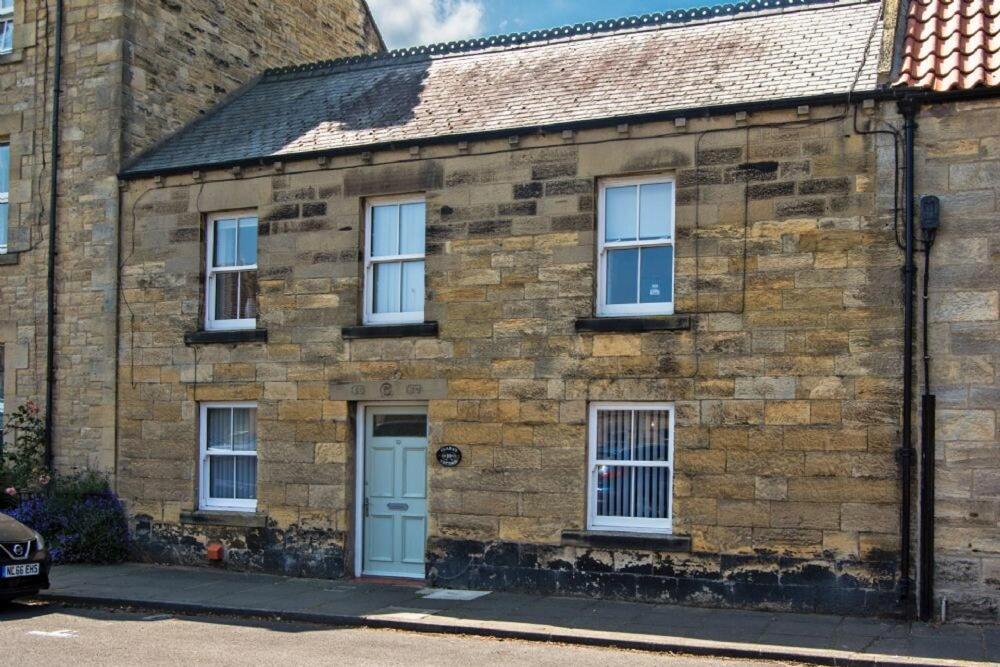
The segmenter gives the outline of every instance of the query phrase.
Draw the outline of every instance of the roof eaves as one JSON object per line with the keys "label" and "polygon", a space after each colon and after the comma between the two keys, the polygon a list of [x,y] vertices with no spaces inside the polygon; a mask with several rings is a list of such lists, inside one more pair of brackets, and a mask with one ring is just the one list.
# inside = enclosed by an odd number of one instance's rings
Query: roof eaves
{"label": "roof eaves", "polygon": [[[883,100],[897,97],[892,89],[874,88],[858,91],[820,94],[811,96],[688,108],[634,115],[596,118],[583,120],[473,132],[430,136],[394,141],[350,145],[299,153],[264,155],[222,161],[180,165],[163,168],[123,169],[118,176],[124,180],[129,180],[215,169],[263,165],[276,162],[302,161],[315,158],[357,154],[382,150],[400,149],[415,145],[423,146],[457,142],[494,139],[517,135],[525,136],[538,133],[553,133],[568,129],[586,129],[615,126],[624,123],[635,124],[685,118],[718,116],[739,111],[758,111],[791,108],[803,105],[819,106],[824,104],[855,103],[867,99]],[[134,165],[139,161],[134,159],[130,164]]]}

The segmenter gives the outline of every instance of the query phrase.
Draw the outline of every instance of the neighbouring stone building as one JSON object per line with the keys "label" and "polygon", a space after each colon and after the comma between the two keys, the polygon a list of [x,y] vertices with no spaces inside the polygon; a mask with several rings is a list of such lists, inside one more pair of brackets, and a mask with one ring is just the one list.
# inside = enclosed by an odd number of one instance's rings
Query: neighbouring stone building
{"label": "neighbouring stone building", "polygon": [[899,609],[899,433],[902,322],[892,215],[879,207],[878,137],[863,133],[881,120],[877,72],[882,34],[878,2],[792,2],[761,11],[752,5],[677,12],[267,72],[254,86],[129,165],[125,172],[123,246],[117,487],[134,514],[137,543],[150,559],[202,563],[209,543],[223,544],[227,566],[305,575],[387,574],[427,578],[432,584],[776,608],[892,613]]}
{"label": "neighbouring stone building", "polygon": [[[907,91],[920,105],[916,112],[916,196],[933,195],[940,198],[940,227],[930,251],[928,341],[930,361],[930,392],[936,396],[936,468],[933,604],[937,613],[944,600],[948,617],[1000,621],[1000,433],[997,428],[1000,405],[1000,118],[1000,3],[988,0],[957,2],[915,0],[904,9],[898,29],[900,49],[886,73],[898,92]],[[885,143],[880,160],[887,173],[891,163],[891,143]],[[918,256],[918,286],[923,283],[923,254]],[[901,128],[901,118],[892,112],[886,119]],[[883,179],[883,191],[891,189],[891,179]]]}
{"label": "neighbouring stone building", "polygon": [[[118,263],[120,258],[119,219],[129,219],[130,211],[120,216],[117,173],[124,162],[225,97],[267,67],[377,51],[385,48],[363,0],[287,0],[281,3],[251,2],[82,0],[53,4],[38,0],[1,0],[0,5],[0,231],[4,253],[0,255],[0,342],[3,352],[3,388],[8,406],[32,399],[45,403],[49,325],[47,302],[51,170],[54,162],[51,139],[54,76],[61,75],[56,199],[55,324],[53,439],[55,461],[60,470],[88,467],[110,472],[115,470],[116,424],[116,363],[118,312]],[[57,60],[56,23],[62,21],[61,63]]]}

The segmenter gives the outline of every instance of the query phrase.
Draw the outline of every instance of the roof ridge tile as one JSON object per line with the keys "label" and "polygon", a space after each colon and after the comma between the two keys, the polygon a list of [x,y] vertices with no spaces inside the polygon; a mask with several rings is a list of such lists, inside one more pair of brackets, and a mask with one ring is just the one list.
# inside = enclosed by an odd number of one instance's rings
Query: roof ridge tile
{"label": "roof ridge tile", "polygon": [[499,47],[513,47],[584,35],[610,34],[624,30],[651,28],[724,18],[746,17],[774,12],[780,13],[808,8],[818,5],[840,5],[869,3],[877,0],[746,0],[729,4],[677,9],[635,16],[607,19],[517,33],[512,33],[402,48],[374,54],[358,55],[268,69],[262,75],[267,78],[307,75],[314,72],[325,73],[335,69],[375,66],[385,63],[420,59],[436,56],[468,54]]}

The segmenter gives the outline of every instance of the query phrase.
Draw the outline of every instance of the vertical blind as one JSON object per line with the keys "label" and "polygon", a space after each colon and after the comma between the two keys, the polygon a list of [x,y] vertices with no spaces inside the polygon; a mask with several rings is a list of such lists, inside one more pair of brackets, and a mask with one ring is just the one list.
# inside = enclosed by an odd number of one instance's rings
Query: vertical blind
{"label": "vertical blind", "polygon": [[669,410],[602,409],[597,411],[596,471],[597,515],[607,517],[666,519],[670,517],[671,469],[669,433]]}

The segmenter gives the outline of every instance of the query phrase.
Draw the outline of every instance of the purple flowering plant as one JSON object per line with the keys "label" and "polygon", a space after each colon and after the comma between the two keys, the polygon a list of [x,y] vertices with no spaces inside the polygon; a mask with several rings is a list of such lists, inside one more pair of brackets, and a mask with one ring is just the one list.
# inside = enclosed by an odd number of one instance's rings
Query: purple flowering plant
{"label": "purple flowering plant", "polygon": [[110,563],[125,560],[130,550],[130,537],[125,509],[104,475],[91,471],[55,476],[44,465],[44,423],[40,417],[37,405],[30,401],[6,417],[3,426],[4,437],[0,457],[0,510],[42,534],[48,545],[54,561],[58,563],[84,562],[93,563]]}

